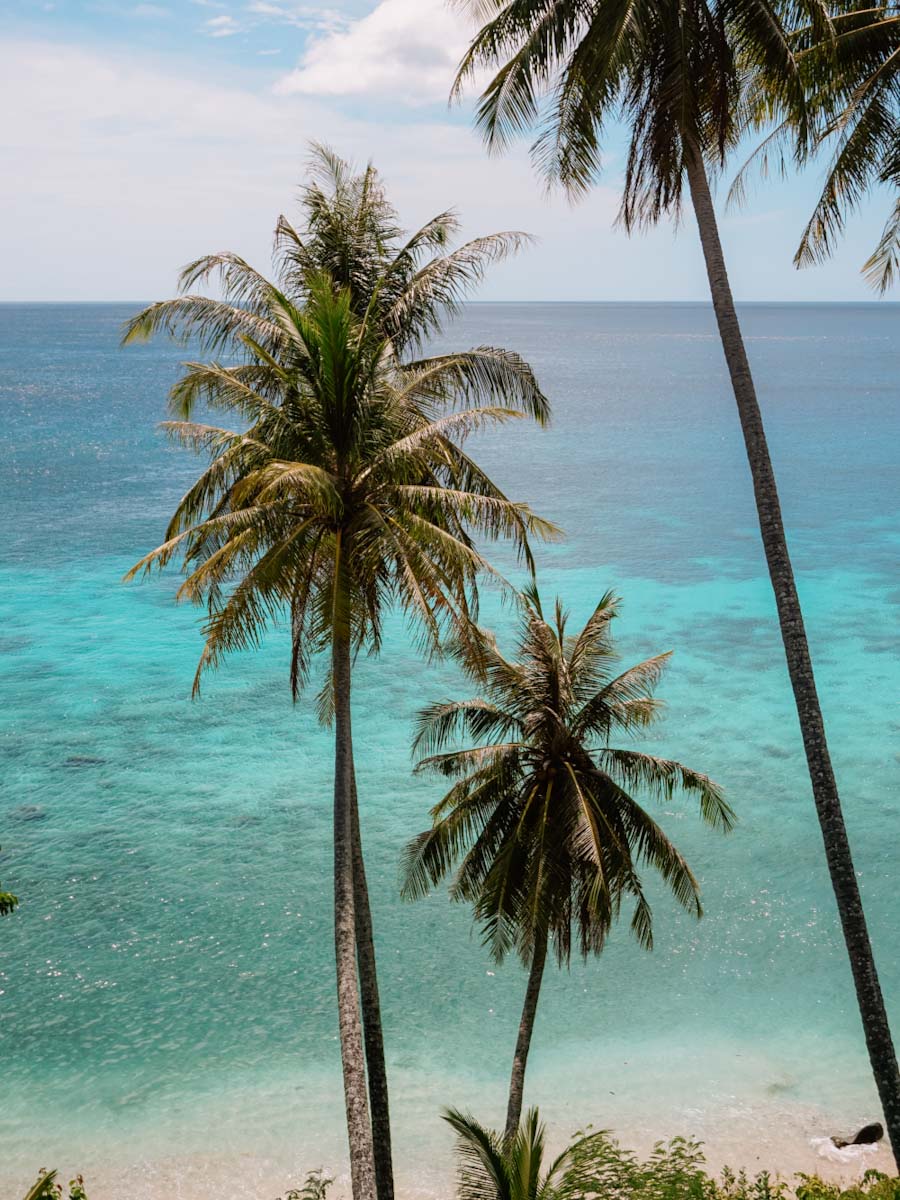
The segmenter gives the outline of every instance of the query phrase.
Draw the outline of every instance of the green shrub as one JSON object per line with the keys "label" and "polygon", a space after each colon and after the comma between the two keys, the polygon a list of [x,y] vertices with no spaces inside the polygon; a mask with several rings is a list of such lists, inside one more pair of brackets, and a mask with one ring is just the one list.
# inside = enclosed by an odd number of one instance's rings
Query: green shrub
{"label": "green shrub", "polygon": [[48,1171],[41,1169],[37,1180],[23,1200],[87,1200],[83,1179],[80,1175],[69,1182],[68,1191],[64,1189],[62,1184],[57,1181],[57,1170]]}
{"label": "green shrub", "polygon": [[744,1171],[736,1172],[726,1167],[717,1178],[708,1173],[701,1144],[690,1139],[679,1138],[657,1143],[647,1159],[642,1161],[634,1152],[624,1149],[607,1132],[596,1134],[588,1130],[589,1137],[573,1150],[573,1164],[577,1166],[578,1200],[684,1200],[852,1200],[900,1200],[900,1178],[886,1176],[877,1170],[867,1170],[861,1181],[848,1187],[826,1181],[816,1175],[798,1174],[793,1183],[765,1171],[750,1176]]}
{"label": "green shrub", "polygon": [[[326,1175],[321,1168],[308,1173],[301,1188],[297,1189],[290,1189],[285,1193],[284,1200],[326,1200],[327,1190],[333,1182],[332,1178]],[[276,1200],[282,1200],[281,1196]],[[75,1200],[81,1200],[81,1198],[75,1198]]]}
{"label": "green shrub", "polygon": [[837,1184],[827,1182],[818,1177],[801,1174],[797,1176],[799,1181],[794,1190],[798,1200],[900,1200],[900,1178],[890,1177],[874,1169],[869,1169],[865,1173],[861,1181],[845,1189]]}

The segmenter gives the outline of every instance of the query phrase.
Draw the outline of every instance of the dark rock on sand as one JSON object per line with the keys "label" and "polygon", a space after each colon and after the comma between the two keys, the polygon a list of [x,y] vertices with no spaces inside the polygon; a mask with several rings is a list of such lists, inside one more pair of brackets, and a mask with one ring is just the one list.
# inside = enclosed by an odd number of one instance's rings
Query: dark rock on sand
{"label": "dark rock on sand", "polygon": [[851,1145],[867,1145],[876,1143],[884,1137],[884,1129],[880,1123],[876,1122],[865,1126],[858,1131],[854,1138],[848,1140],[833,1136],[832,1141],[836,1147],[841,1148]]}

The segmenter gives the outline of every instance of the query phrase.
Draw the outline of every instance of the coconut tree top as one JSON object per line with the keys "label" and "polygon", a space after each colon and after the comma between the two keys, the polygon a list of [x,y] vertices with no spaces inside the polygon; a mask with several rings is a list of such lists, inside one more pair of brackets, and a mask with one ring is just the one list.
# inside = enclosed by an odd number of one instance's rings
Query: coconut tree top
{"label": "coconut tree top", "polygon": [[[181,296],[149,306],[126,326],[125,341],[141,340],[159,330],[192,339],[211,357],[189,363],[171,390],[169,436],[212,459],[177,507],[162,544],[141,560],[129,575],[181,558],[188,575],[178,597],[207,605],[206,645],[196,678],[230,651],[254,647],[268,624],[289,618],[293,644],[292,683],[297,692],[315,655],[337,629],[349,633],[356,648],[379,649],[385,608],[395,604],[412,618],[424,643],[437,649],[444,622],[477,612],[477,577],[491,572],[475,541],[508,536],[530,565],[529,538],[557,536],[555,527],[537,517],[526,504],[509,500],[463,449],[470,433],[527,416],[545,424],[550,408],[531,368],[518,354],[491,345],[430,357],[415,357],[420,343],[437,330],[490,263],[521,244],[521,234],[497,235],[439,255],[455,228],[455,219],[445,212],[411,237],[403,236],[373,167],[357,175],[320,147],[311,181],[302,194],[303,231],[279,219],[272,281],[232,253],[209,255],[184,268]],[[228,427],[192,420],[198,405],[226,413],[235,423]],[[189,290],[215,276],[225,294],[216,298]]]}
{"label": "coconut tree top", "polygon": [[803,87],[791,40],[798,20],[804,18],[821,34],[831,28],[827,5],[821,0],[689,0],[676,4],[647,0],[570,0],[462,0],[461,5],[483,23],[460,66],[454,89],[458,95],[478,72],[495,71],[478,103],[477,122],[491,148],[500,149],[525,132],[534,131],[532,157],[543,176],[577,194],[586,190],[601,171],[603,139],[613,121],[623,121],[629,136],[621,212],[626,227],[656,221],[663,213],[679,211],[686,175],[686,156],[697,149],[711,167],[719,166],[745,131],[744,93],[749,79],[765,78],[771,101],[803,112]]}
{"label": "coconut tree top", "polygon": [[607,592],[581,631],[570,635],[565,611],[558,601],[552,617],[545,617],[536,588],[525,595],[516,656],[504,658],[491,634],[482,633],[476,650],[473,638],[459,652],[463,668],[481,690],[475,699],[437,703],[421,712],[415,746],[422,758],[418,768],[458,780],[432,812],[433,826],[409,845],[405,865],[405,893],[412,897],[423,893],[454,871],[451,894],[472,904],[494,955],[501,959],[512,947],[529,963],[536,945],[551,936],[560,963],[569,960],[574,936],[580,954],[599,953],[624,900],[634,903],[631,928],[642,944],[652,946],[652,916],[640,873],[642,865],[658,871],[680,905],[700,916],[699,885],[682,855],[636,797],[648,794],[667,801],[678,788],[696,796],[704,822],[727,831],[735,819],[718,786],[706,776],[675,761],[615,745],[612,738],[644,731],[659,715],[660,703],[652,693],[670,656],[660,655],[621,671],[610,630],[620,602]]}

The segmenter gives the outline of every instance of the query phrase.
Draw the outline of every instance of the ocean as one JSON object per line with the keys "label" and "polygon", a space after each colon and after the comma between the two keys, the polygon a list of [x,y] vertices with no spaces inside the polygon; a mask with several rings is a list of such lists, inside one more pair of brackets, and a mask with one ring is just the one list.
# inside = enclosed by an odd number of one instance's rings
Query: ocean
{"label": "ocean", "polygon": [[[0,1195],[20,1196],[42,1165],[86,1173],[91,1200],[274,1196],[316,1166],[331,1170],[347,1193],[331,943],[331,744],[308,699],[291,705],[286,632],[274,630],[261,651],[233,658],[190,700],[201,613],[173,604],[177,571],[125,587],[122,573],[156,543],[198,464],[156,429],[186,349],[164,342],[120,350],[120,326],[137,305],[0,305],[0,672],[0,881],[22,898],[19,913],[0,922]],[[679,758],[720,782],[740,819],[729,838],[703,828],[689,801],[665,805],[659,816],[702,880],[705,917],[696,923],[653,889],[657,947],[646,954],[620,929],[600,959],[547,973],[526,1088],[558,1138],[592,1122],[640,1148],[673,1133],[702,1137],[714,1162],[809,1166],[809,1138],[871,1121],[879,1114],[830,888],[758,534],[748,470],[711,309],[706,305],[482,304],[466,307],[441,345],[501,344],[529,357],[554,407],[551,429],[515,425],[476,440],[472,448],[509,494],[565,527],[567,541],[538,551],[541,587],[583,620],[608,587],[624,598],[618,637],[625,662],[674,650],[660,693],[666,717],[639,745]],[[900,305],[753,305],[740,309],[768,429],[836,770],[887,1001],[900,1036],[897,863],[900,822],[898,501]],[[440,783],[411,775],[410,734],[416,708],[464,689],[450,667],[421,662],[400,621],[392,622],[382,657],[357,663],[353,714],[363,826],[374,906],[401,1194],[448,1194],[452,1144],[438,1112],[451,1103],[499,1125],[524,983],[522,967],[490,961],[466,910],[440,894],[413,906],[398,899],[398,856],[441,793]],[[485,612],[507,639],[512,617],[489,598]]]}

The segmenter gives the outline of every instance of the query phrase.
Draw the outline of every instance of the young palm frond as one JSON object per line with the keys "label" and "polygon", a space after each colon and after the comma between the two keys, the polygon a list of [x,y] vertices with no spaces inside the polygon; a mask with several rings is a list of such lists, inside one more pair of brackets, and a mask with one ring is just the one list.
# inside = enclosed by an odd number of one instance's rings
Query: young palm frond
{"label": "young palm frond", "polygon": [[609,1135],[603,1130],[578,1137],[553,1160],[546,1162],[546,1129],[536,1108],[526,1112],[512,1139],[504,1139],[471,1116],[454,1109],[446,1109],[442,1115],[456,1135],[457,1172],[457,1194],[460,1200],[570,1200],[595,1194],[598,1179],[602,1178],[610,1144]]}

